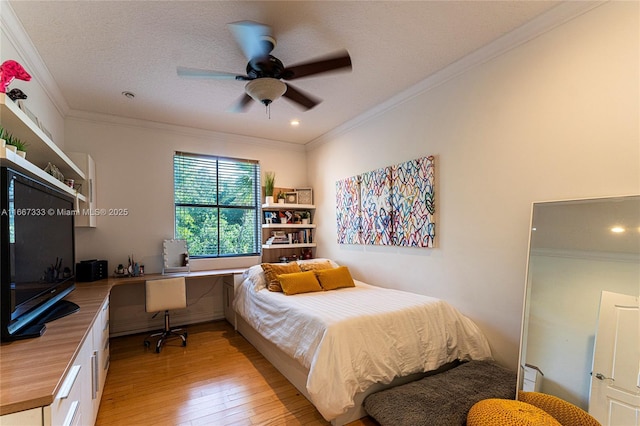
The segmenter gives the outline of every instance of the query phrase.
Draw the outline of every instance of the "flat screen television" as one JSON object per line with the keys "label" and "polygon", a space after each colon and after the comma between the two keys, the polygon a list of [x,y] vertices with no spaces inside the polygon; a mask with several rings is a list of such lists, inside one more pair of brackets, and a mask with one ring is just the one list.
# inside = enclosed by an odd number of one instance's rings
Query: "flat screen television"
{"label": "flat screen television", "polygon": [[0,241],[0,275],[1,279],[0,294],[0,320],[2,341],[40,336],[45,331],[47,322],[76,311],[79,306],[64,299],[75,287],[74,271],[75,259],[74,232],[74,200],[72,196],[47,183],[36,180],[8,167],[2,167],[0,173],[1,184],[0,217],[1,236]]}

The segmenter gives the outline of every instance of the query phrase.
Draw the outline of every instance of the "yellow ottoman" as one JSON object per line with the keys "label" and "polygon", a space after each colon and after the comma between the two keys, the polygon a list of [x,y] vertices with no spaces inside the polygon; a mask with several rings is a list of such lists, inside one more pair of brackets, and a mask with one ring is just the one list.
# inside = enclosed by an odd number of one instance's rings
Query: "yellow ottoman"
{"label": "yellow ottoman", "polygon": [[541,409],[527,403],[515,400],[501,399],[485,399],[472,406],[467,416],[467,426],[561,426],[561,424],[550,415]]}
{"label": "yellow ottoman", "polygon": [[554,396],[542,393],[518,391],[518,400],[535,406],[542,409],[546,412],[551,415],[564,426],[602,426],[597,420],[585,411],[578,407],[566,401]]}

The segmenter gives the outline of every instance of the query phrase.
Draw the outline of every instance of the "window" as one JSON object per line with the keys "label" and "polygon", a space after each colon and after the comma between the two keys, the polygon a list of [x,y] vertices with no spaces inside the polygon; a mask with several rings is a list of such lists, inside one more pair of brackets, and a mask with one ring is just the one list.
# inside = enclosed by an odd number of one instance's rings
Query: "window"
{"label": "window", "polygon": [[177,152],[174,157],[175,238],[187,240],[190,256],[196,258],[258,255],[260,251],[260,204],[260,171],[259,164],[255,161]]}

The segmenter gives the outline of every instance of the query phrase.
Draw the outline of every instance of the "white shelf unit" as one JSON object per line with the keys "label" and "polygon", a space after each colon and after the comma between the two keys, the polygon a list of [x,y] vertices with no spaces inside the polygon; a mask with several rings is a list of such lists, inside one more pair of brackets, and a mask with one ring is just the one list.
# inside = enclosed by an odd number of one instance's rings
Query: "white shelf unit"
{"label": "white shelf unit", "polygon": [[84,172],[39,128],[37,124],[33,121],[4,93],[0,93],[0,124],[10,133],[28,144],[26,160],[7,149],[0,149],[0,158],[2,158],[2,164],[16,168],[23,172],[43,180],[66,192],[82,201],[86,201],[85,197],[44,171],[49,162],[57,166],[60,171],[66,177],[83,183],[86,178]]}
{"label": "white shelf unit", "polygon": [[[316,242],[310,242],[308,243],[272,244],[262,243],[263,255],[263,261],[268,262],[277,261],[280,257],[294,254],[301,255],[296,251],[297,249],[316,248]],[[263,236],[263,243],[270,237],[271,231],[278,230],[288,230],[295,231],[316,229],[316,224],[312,223],[305,224],[297,223],[262,223]],[[310,221],[313,222],[313,213],[315,209],[315,205],[309,204],[303,204],[276,203],[272,204],[262,204],[262,211],[309,211],[311,215]]]}
{"label": "white shelf unit", "polygon": [[263,244],[262,247],[264,249],[281,249],[302,248],[314,248],[316,247],[316,243],[293,243],[291,244]]}

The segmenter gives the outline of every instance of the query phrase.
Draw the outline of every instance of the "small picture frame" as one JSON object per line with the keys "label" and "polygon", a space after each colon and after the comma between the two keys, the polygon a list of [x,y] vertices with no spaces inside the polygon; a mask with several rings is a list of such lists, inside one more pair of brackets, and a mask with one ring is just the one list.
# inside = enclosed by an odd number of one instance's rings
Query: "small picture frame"
{"label": "small picture frame", "polygon": [[24,102],[19,101],[18,104],[19,107],[29,118],[37,127],[40,127],[38,119],[26,106]]}
{"label": "small picture frame", "polygon": [[53,139],[52,134],[41,124],[43,123],[39,123],[39,126],[40,128],[47,137],[52,141],[53,141]]}
{"label": "small picture frame", "polygon": [[313,198],[312,189],[310,188],[306,188],[302,189],[295,189],[298,194],[298,203],[301,204],[305,204],[312,205],[313,203]]}
{"label": "small picture frame", "polygon": [[285,192],[285,203],[290,204],[298,204],[298,193],[296,192]]}

